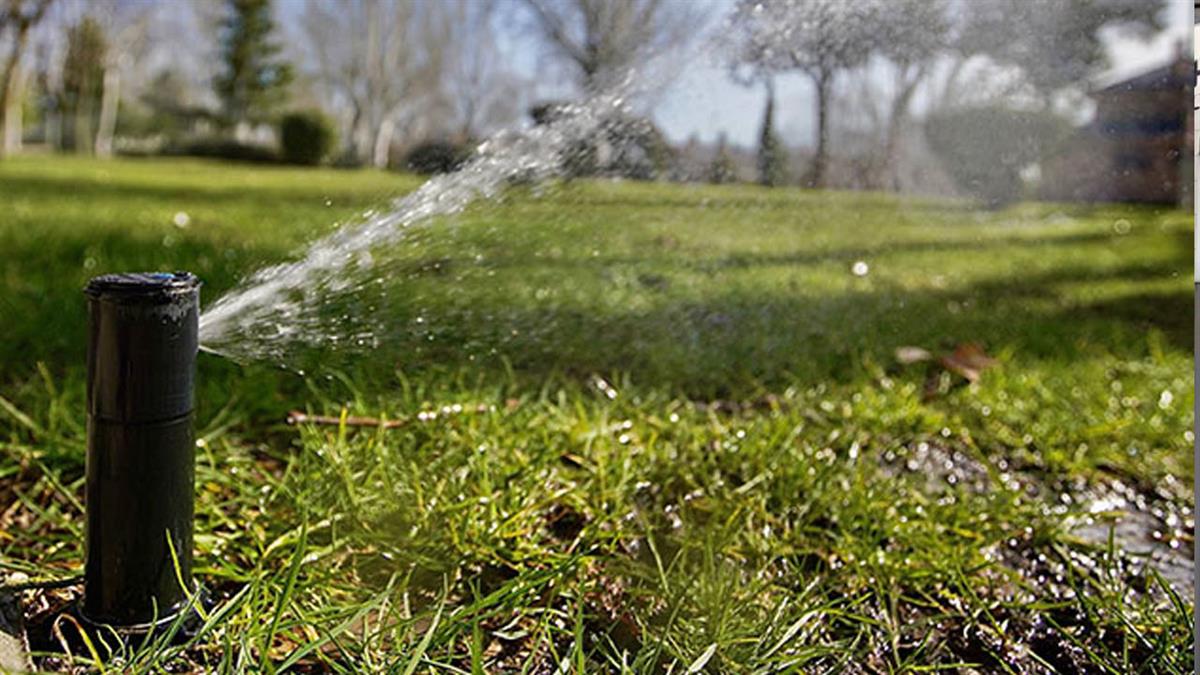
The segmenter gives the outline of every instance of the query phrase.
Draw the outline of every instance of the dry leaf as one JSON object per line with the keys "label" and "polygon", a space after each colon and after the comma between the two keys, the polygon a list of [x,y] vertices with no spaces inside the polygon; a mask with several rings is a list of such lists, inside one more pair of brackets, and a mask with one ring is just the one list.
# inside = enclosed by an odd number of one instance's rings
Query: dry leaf
{"label": "dry leaf", "polygon": [[983,370],[996,364],[996,360],[988,356],[984,351],[981,345],[973,343],[960,343],[952,353],[939,357],[939,363],[949,371],[959,375],[973,383],[978,381]]}

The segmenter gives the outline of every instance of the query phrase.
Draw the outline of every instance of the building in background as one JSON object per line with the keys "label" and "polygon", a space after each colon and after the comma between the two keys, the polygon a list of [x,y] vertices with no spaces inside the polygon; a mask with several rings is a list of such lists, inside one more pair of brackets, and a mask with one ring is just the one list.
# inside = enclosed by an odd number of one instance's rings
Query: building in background
{"label": "building in background", "polygon": [[1173,61],[1139,75],[1109,85],[1091,93],[1097,107],[1093,120],[1076,131],[1064,148],[1042,167],[1041,197],[1053,200],[1098,202],[1190,203],[1192,191],[1192,159],[1185,150],[1192,146],[1193,105],[1189,105],[1196,73],[1195,64],[1181,48]]}

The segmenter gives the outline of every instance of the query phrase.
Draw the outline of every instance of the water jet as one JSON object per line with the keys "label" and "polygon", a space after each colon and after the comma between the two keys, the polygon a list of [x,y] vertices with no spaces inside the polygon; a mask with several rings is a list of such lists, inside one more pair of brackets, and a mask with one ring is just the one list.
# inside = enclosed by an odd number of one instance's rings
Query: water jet
{"label": "water jet", "polygon": [[193,426],[195,364],[198,348],[199,280],[189,272],[108,274],[91,279],[84,290],[88,300],[86,510],[85,588],[80,614],[92,626],[109,626],[121,633],[148,633],[188,616],[196,590],[191,571],[194,498],[194,449]]}

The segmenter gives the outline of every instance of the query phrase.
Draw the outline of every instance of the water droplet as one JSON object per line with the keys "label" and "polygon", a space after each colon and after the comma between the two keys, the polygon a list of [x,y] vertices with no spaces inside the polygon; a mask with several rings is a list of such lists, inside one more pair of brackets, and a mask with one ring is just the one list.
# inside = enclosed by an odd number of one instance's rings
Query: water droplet
{"label": "water droplet", "polygon": [[1173,395],[1168,389],[1161,392],[1158,402],[1158,407],[1161,409],[1168,409],[1171,405],[1173,401]]}
{"label": "water droplet", "polygon": [[1119,235],[1125,235],[1130,233],[1132,226],[1129,220],[1125,219],[1119,219],[1114,222],[1113,227],[1114,232]]}
{"label": "water droplet", "polygon": [[868,264],[864,261],[855,261],[851,269],[853,275],[859,277],[863,277],[867,276],[870,270]]}
{"label": "water droplet", "polygon": [[597,388],[609,399],[616,399],[618,395],[617,391],[614,387],[601,377],[596,377],[594,383]]}

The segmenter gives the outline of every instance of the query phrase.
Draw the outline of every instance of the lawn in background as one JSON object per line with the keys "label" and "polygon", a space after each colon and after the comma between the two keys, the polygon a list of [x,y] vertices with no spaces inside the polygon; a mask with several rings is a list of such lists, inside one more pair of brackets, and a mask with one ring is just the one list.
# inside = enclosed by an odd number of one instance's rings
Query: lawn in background
{"label": "lawn in background", "polygon": [[[1190,672],[1192,519],[1191,216],[1183,211],[1148,207],[1029,204],[983,213],[959,202],[751,187],[578,182],[512,194],[417,230],[386,254],[378,347],[363,355],[309,350],[287,364],[237,364],[202,354],[197,457],[197,573],[220,602],[202,634],[186,647],[150,645],[119,655],[131,669],[184,665],[219,670],[291,666],[352,671],[452,667],[466,672],[630,669],[750,672],[774,668],[899,672],[934,665],[1021,672]],[[415,177],[377,172],[290,169],[181,160],[95,161],[21,157],[0,165],[0,573],[40,580],[72,578],[82,565],[84,282],[104,272],[188,269],[203,278],[206,304],[263,264],[298,256],[306,242],[418,185]],[[27,592],[34,627],[79,589]],[[285,424],[292,410],[344,419],[342,424]],[[973,384],[964,379],[978,348],[992,360]],[[903,365],[895,353],[919,346],[931,359]],[[356,425],[353,416],[402,421],[396,429]]]}

